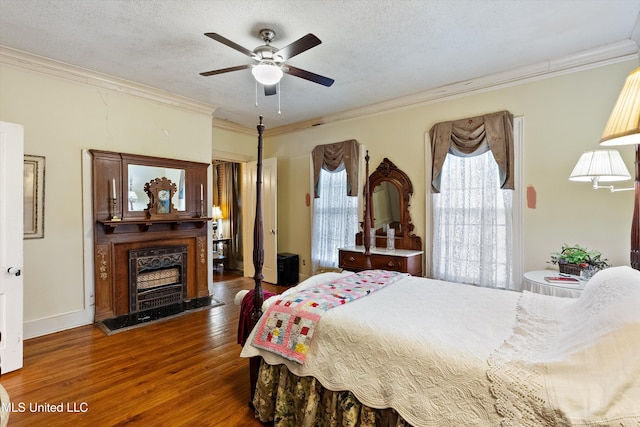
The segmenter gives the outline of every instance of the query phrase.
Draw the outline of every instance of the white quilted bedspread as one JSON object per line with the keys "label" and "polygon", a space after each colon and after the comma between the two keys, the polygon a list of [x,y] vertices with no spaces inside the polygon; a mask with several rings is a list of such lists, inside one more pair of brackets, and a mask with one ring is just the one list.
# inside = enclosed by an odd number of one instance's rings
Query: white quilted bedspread
{"label": "white quilted bedspread", "polygon": [[[487,374],[489,356],[511,333],[516,317],[516,307],[520,293],[494,290],[415,277],[407,277],[383,290],[325,313],[316,330],[315,336],[303,365],[288,361],[272,353],[259,350],[248,344],[242,350],[241,357],[262,356],[268,364],[286,364],[291,372],[299,376],[315,376],[327,390],[351,390],[363,404],[376,408],[394,407],[413,426],[442,426],[499,425],[500,418],[496,411]],[[316,276],[298,286],[313,286],[313,281],[331,279],[333,272],[324,277]]]}

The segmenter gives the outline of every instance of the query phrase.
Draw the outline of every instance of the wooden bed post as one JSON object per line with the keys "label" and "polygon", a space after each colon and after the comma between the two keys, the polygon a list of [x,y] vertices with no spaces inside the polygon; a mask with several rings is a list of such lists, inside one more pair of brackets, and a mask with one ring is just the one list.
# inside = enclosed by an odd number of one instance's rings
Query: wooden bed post
{"label": "wooden bed post", "polygon": [[[264,246],[262,204],[262,151],[264,126],[262,122],[263,117],[261,115],[257,126],[258,138],[256,192],[256,207],[253,235],[253,261],[255,273],[253,277],[254,281],[253,308],[251,315],[251,330],[256,326],[262,314],[261,308],[264,300],[263,291],[261,285],[263,277],[262,271],[264,260]],[[249,405],[253,409],[253,398],[255,393],[261,357],[252,357],[249,362],[250,368],[250,385],[251,395]]]}
{"label": "wooden bed post", "polygon": [[630,263],[632,268],[640,271],[640,149],[638,143],[635,146],[635,161],[634,200],[633,217],[632,221],[631,240]]}
{"label": "wooden bed post", "polygon": [[257,127],[258,133],[258,142],[256,184],[256,206],[253,236],[253,262],[255,272],[253,278],[255,283],[254,288],[254,304],[251,317],[252,323],[252,327],[256,325],[262,314],[263,294],[261,284],[263,277],[262,271],[264,260],[264,246],[262,206],[262,151],[264,126],[262,122],[262,116],[260,116],[260,121]]}
{"label": "wooden bed post", "polygon": [[371,241],[371,219],[368,202],[370,193],[369,176],[369,160],[370,158],[367,149],[365,157],[365,175],[364,198],[364,207],[363,230],[363,244],[365,249],[364,253],[365,259],[365,265],[366,269],[371,269],[370,245]]}

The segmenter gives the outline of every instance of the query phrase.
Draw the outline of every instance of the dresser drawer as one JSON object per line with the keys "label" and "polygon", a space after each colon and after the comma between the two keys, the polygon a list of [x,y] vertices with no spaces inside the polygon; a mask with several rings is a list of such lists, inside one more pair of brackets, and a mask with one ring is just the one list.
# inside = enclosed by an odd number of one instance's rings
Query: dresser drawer
{"label": "dresser drawer", "polygon": [[[404,254],[400,251],[397,255],[389,254],[373,253],[370,255],[371,265],[370,269],[380,269],[392,271],[404,272],[418,276],[422,274],[422,252],[414,251],[409,255]],[[359,271],[367,269],[367,261],[363,251],[339,249],[339,267],[346,270],[355,271]]]}
{"label": "dresser drawer", "polygon": [[385,255],[381,255],[377,254],[371,258],[372,269],[380,269],[393,271],[406,272],[407,268],[406,258],[402,257],[397,257]]}
{"label": "dresser drawer", "polygon": [[344,269],[351,270],[366,269],[366,258],[363,253],[347,251],[339,251],[339,266]]}

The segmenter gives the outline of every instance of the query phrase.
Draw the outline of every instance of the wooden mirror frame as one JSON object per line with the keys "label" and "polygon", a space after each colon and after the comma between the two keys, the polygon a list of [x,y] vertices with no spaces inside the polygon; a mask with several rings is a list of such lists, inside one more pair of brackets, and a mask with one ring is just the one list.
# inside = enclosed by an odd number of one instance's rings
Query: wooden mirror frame
{"label": "wooden mirror frame", "polygon": [[[420,237],[413,234],[414,225],[413,225],[409,211],[410,203],[410,199],[413,193],[413,188],[412,183],[408,175],[401,170],[386,157],[377,168],[368,178],[370,191],[367,196],[365,188],[364,194],[367,199],[366,202],[369,207],[370,223],[374,225],[374,218],[375,208],[372,195],[376,186],[384,182],[388,182],[397,188],[399,194],[400,231],[396,231],[395,240],[395,247],[398,249],[422,250],[422,242]],[[386,247],[386,235],[376,234],[376,247]],[[356,245],[363,245],[363,232],[359,232],[356,236]],[[372,229],[372,234],[376,231]]]}
{"label": "wooden mirror frame", "polygon": [[[98,150],[90,150],[93,157],[93,169],[92,173],[93,187],[93,205],[94,219],[99,222],[119,227],[133,222],[145,222],[151,219],[156,220],[199,221],[211,219],[206,217],[208,202],[204,196],[207,194],[207,171],[211,164],[181,160]],[[164,168],[180,169],[185,171],[185,210],[177,210],[174,205],[170,214],[155,214],[150,218],[149,209],[141,210],[129,210],[127,199],[129,188],[129,165],[137,165]],[[111,183],[115,185],[117,198],[115,207],[112,203],[113,188]],[[122,219],[113,225],[111,219],[115,215]],[[135,190],[143,191],[142,185]]]}

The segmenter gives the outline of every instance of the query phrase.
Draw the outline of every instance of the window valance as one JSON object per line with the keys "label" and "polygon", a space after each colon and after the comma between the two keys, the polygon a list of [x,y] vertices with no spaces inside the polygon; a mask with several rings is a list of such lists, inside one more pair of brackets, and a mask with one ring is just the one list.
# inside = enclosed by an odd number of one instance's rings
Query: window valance
{"label": "window valance", "polygon": [[312,157],[314,172],[314,198],[319,198],[319,192],[318,185],[321,168],[331,172],[336,171],[343,163],[347,177],[347,196],[354,197],[358,195],[358,167],[359,163],[358,144],[356,140],[348,140],[341,142],[316,146],[312,152]]}
{"label": "window valance", "polygon": [[474,156],[482,154],[490,149],[499,168],[501,188],[506,189],[514,189],[513,176],[513,115],[507,111],[501,111],[495,113],[453,121],[441,122],[434,125],[430,131],[432,158],[432,188],[434,193],[439,193],[440,187],[440,176],[447,153],[458,156]]}

